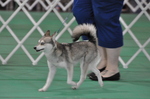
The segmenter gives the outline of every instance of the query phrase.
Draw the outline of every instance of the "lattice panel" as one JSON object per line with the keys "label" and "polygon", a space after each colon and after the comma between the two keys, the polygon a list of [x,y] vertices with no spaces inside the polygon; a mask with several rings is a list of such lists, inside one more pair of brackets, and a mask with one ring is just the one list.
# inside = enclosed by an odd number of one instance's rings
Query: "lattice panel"
{"label": "lattice panel", "polygon": [[[33,2],[29,4],[30,0],[7,0],[4,1],[0,0],[0,6],[4,7],[6,6],[13,1],[16,3],[17,3],[18,7],[14,11],[10,17],[6,20],[0,15],[0,23],[2,23],[2,25],[0,28],[0,33],[5,29],[9,30],[8,31],[17,43],[17,44],[8,55],[5,59],[0,53],[0,59],[2,62],[2,64],[6,64],[13,56],[18,49],[21,48],[25,53],[34,65],[36,65],[40,59],[45,55],[42,52],[35,60],[24,45],[24,43],[30,36],[33,32],[35,30],[37,30],[42,36],[44,33],[45,32],[41,29],[40,25],[47,16],[53,11],[61,22],[63,23],[64,27],[60,32],[57,37],[58,40],[61,37],[65,31],[68,31],[71,35],[72,31],[70,27],[71,25],[75,20],[75,19],[73,16],[71,19],[68,23],[63,21],[65,20],[61,15],[56,9],[55,7],[58,6],[63,10],[61,11],[65,11],[72,6],[73,0],[68,0],[68,2],[64,5],[59,1],[61,0],[31,0]],[[150,40],[149,36],[148,39],[143,42],[145,43],[141,43],[136,36],[136,32],[135,34],[132,29],[133,27],[143,15],[150,21],[150,14],[148,13],[150,10],[150,4],[149,0],[134,0],[135,5],[134,5],[129,1],[131,0],[125,0],[124,3],[125,4],[133,11],[131,12],[136,12],[140,10],[140,11],[136,17],[128,24],[127,23],[121,16],[120,18],[120,22],[121,22],[123,27],[124,27],[123,33],[124,35],[129,34],[131,37],[135,42],[139,48],[128,61],[125,62],[123,58],[121,56],[119,59],[120,63],[122,64],[124,68],[127,68],[130,63],[138,56],[140,52],[143,52],[146,58],[150,61],[150,55],[146,49],[145,48],[150,44]],[[33,25],[33,26],[25,36],[20,40],[19,39],[16,35],[12,28],[9,25],[10,21],[21,11],[23,11]],[[37,21],[30,15],[29,11],[36,7],[38,5],[40,5],[45,11],[45,12],[41,18]]]}
{"label": "lattice panel", "polygon": [[136,4],[135,8],[134,6],[131,6],[133,5],[129,3],[129,0],[125,0],[124,4],[127,4],[132,11],[135,12],[139,10],[139,9],[141,10],[136,17],[132,20],[130,24],[127,25],[127,24],[121,16],[120,19],[120,20],[122,24],[125,28],[123,32],[124,36],[126,33],[129,33],[132,38],[135,42],[139,48],[129,60],[125,63],[121,57],[119,59],[122,64],[124,67],[125,68],[127,68],[130,63],[138,56],[140,52],[143,52],[149,61],[150,61],[150,57],[149,53],[145,50],[145,48],[150,42],[150,37],[148,37],[148,39],[144,42],[146,43],[142,44],[140,42],[135,35],[137,34],[131,31],[133,30],[131,30],[134,24],[136,24],[136,23],[140,18],[141,17],[144,15],[145,15],[149,22],[150,20],[150,13],[149,15],[148,11],[150,8],[150,2],[147,0],[140,0],[142,1],[138,0],[134,0]]}

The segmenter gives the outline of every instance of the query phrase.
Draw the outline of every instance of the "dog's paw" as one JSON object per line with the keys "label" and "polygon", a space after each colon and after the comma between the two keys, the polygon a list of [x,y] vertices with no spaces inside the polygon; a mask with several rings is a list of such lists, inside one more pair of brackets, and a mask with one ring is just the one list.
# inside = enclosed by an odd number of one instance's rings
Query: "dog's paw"
{"label": "dog's paw", "polygon": [[72,89],[75,90],[79,87],[76,86],[72,86]]}
{"label": "dog's paw", "polygon": [[42,88],[37,91],[41,92],[45,92],[46,90]]}

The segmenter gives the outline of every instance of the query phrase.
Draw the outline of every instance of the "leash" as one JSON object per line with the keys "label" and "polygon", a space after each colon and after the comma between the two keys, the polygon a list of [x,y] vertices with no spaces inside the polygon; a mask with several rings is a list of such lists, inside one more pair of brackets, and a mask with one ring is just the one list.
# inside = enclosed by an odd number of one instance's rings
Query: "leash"
{"label": "leash", "polygon": [[72,13],[69,13],[65,18],[63,21],[62,25],[60,27],[56,32],[55,30],[55,33],[59,33],[60,31],[60,29],[61,31],[63,27],[66,22]]}

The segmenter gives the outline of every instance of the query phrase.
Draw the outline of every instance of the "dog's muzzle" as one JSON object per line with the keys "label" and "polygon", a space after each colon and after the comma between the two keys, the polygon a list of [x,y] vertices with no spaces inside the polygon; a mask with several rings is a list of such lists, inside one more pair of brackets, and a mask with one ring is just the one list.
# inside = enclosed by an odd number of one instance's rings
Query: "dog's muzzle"
{"label": "dog's muzzle", "polygon": [[37,50],[37,47],[34,47],[34,49],[38,52],[42,50],[45,50],[43,49]]}

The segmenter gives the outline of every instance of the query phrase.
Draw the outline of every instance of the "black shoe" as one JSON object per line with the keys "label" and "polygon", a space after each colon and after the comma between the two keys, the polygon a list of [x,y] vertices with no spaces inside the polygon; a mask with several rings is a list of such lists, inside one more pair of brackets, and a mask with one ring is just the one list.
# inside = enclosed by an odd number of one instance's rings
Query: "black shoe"
{"label": "black shoe", "polygon": [[[109,77],[102,77],[102,80],[105,81],[116,81],[120,80],[120,73],[119,72]],[[98,81],[98,79],[96,75],[94,76],[90,76],[89,78],[94,81]]]}
{"label": "black shoe", "polygon": [[[92,76],[96,76],[94,72],[92,72],[87,75],[88,77]],[[105,70],[106,67],[105,67],[101,69],[97,69],[101,72],[104,70]]]}

